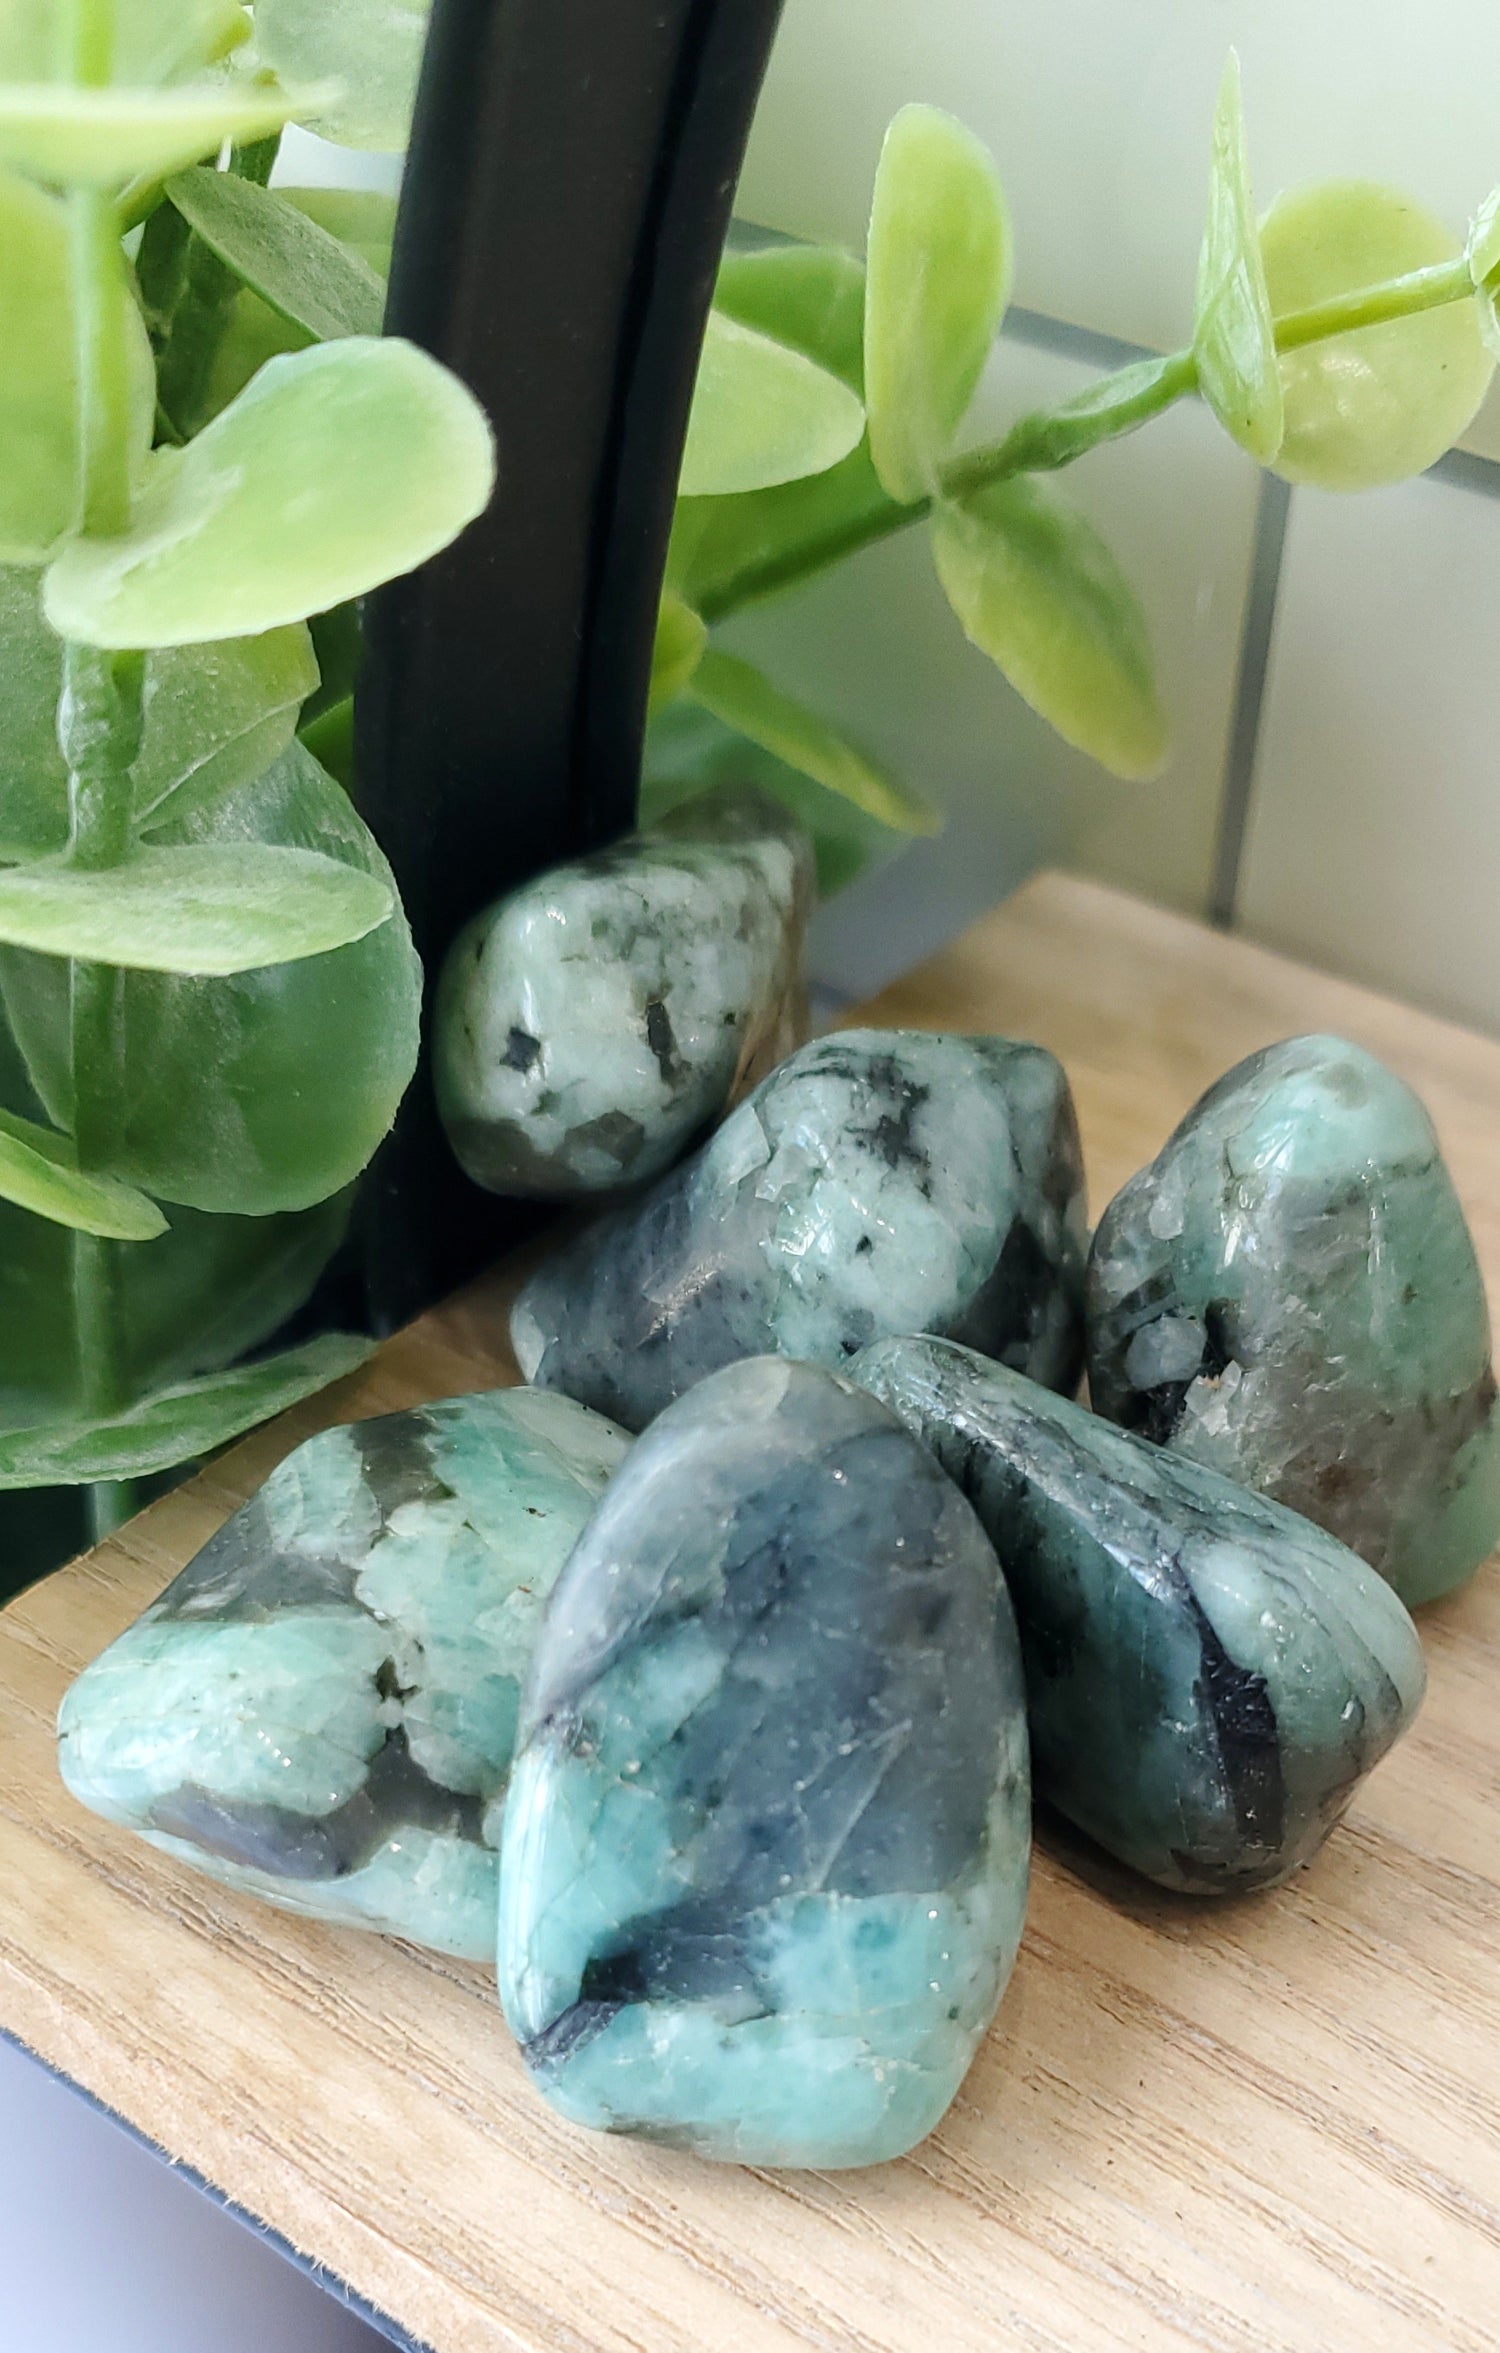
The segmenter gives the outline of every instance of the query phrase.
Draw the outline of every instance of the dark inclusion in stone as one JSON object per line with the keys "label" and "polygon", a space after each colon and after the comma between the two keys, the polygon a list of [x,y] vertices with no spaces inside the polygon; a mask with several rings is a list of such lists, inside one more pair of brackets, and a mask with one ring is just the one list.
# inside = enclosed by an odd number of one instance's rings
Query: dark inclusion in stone
{"label": "dark inclusion in stone", "polygon": [[956,2093],[1009,1974],[1021,1928],[1029,1858],[1027,1746],[1015,1631],[992,1549],[965,1500],[885,1408],[824,1369],[763,1357],[720,1372],[670,1409],[636,1445],[553,1593],[526,1690],[502,1856],[500,1983],[506,2013],[540,2089],[572,2120],[746,2163],[825,2168],[895,2158],[933,2128]]}
{"label": "dark inclusion in stone", "polygon": [[811,847],[783,804],[753,788],[736,788],[693,799],[651,829],[576,863],[556,867],[486,910],[458,937],[441,975],[434,1026],[434,1072],[440,1108],[453,1150],[473,1181],[499,1194],[568,1198],[618,1189],[654,1178],[807,1034],[799,958],[815,891]]}
{"label": "dark inclusion in stone", "polygon": [[521,1293],[511,1329],[526,1377],[580,1398],[636,1430],[706,1373],[763,1350],[836,1366],[877,1337],[926,1329],[957,1337],[1057,1388],[1073,1389],[1080,1370],[1085,1219],[1081,1157],[1072,1100],[1061,1065],[1043,1049],[996,1038],[865,1031],[837,1034],[805,1047],[766,1079],[695,1158],[561,1249]]}
{"label": "dark inclusion in stone", "polygon": [[1471,1238],[1427,1113],[1409,1089],[1366,1052],[1334,1037],[1293,1039],[1248,1058],[1201,1098],[1152,1164],[1124,1187],[1100,1221],[1089,1268],[1089,1373],[1094,1406],[1120,1424],[1292,1507],[1340,1538],[1385,1576],[1409,1605],[1426,1601],[1468,1578],[1500,1536],[1500,1445],[1486,1297]]}
{"label": "dark inclusion in stone", "polygon": [[1240,1892],[1274,1884],[1316,1853],[1361,1780],[1410,1724],[1425,1688],[1420,1648],[1408,1614],[1387,1584],[1344,1546],[1293,1513],[1117,1428],[958,1346],[923,1338],[884,1342],[856,1360],[850,1372],[894,1409],[964,1489],[997,1549],[1021,1629],[1037,1791],[1121,1860],[1167,1887],[1202,1895]]}
{"label": "dark inclusion in stone", "polygon": [[59,1719],[62,1775],[80,1801],[226,1883],[317,1918],[387,1930],[452,1953],[487,1959],[493,1952],[499,1826],[523,1676],[547,1593],[629,1440],[601,1418],[557,1395],[516,1390],[461,1399],[325,1432],[294,1452],[129,1631],[72,1685]]}

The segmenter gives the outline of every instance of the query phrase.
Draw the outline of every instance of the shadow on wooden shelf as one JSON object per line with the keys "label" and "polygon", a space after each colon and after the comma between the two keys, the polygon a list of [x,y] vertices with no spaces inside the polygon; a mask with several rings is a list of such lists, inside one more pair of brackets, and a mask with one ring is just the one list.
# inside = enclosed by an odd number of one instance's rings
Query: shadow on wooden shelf
{"label": "shadow on wooden shelf", "polygon": [[[0,2024],[437,2353],[847,2353],[1115,2352],[1122,2345],[1248,2353],[1493,2353],[1500,2302],[1500,2178],[1492,2123],[1500,2080],[1500,1583],[1493,1571],[1423,1617],[1432,1692],[1415,1734],[1376,1775],[1318,1863],[1274,1895],[1213,1908],[1125,1889],[1070,1836],[1044,1827],[1022,1960],[994,2031],[941,2130],[905,2161],[864,2175],[794,2176],[728,2170],[567,2128],[530,2093],[484,1973],[385,1941],[301,1924],[227,1895],[76,1809],[57,1782],[50,1729],[65,1682],[145,1605],[282,1454],[316,1425],[514,1379],[503,1327],[515,1270],[495,1275],[387,1345],[368,1372],[247,1443],[0,1616]],[[1411,1078],[1432,1108],[1491,1279],[1500,1274],[1500,1046],[1093,886],[1044,876],[859,1018],[1033,1036],[1062,1055],[1078,1096],[1096,1208],[1149,1155],[1209,1078],[1271,1039],[1316,1027],[1346,1031]]]}

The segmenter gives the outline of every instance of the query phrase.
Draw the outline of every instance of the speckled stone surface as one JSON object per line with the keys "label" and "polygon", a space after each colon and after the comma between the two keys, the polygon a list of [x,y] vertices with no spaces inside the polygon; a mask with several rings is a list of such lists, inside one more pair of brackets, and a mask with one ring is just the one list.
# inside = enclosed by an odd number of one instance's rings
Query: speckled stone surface
{"label": "speckled stone surface", "polygon": [[547,1593],[629,1441],[602,1419],[558,1396],[513,1390],[461,1399],[324,1432],[293,1453],[141,1618],[73,1684],[62,1705],[59,1754],[64,1779],[81,1802],[225,1883],[311,1917],[388,1931],[447,1952],[485,1960],[494,1953],[499,1825],[523,1678]]}
{"label": "speckled stone surface", "polygon": [[495,1193],[564,1199],[616,1190],[655,1177],[807,1034],[799,960],[815,888],[811,848],[786,808],[768,795],[747,788],[705,796],[676,810],[660,825],[580,862],[555,868],[486,910],[458,937],[442,973],[434,1021],[434,1074],[440,1110],[453,1150],[472,1179]]}
{"label": "speckled stone surface", "polygon": [[635,1430],[704,1375],[744,1356],[767,1352],[836,1365],[878,1337],[927,1329],[960,1338],[1058,1388],[1075,1387],[1080,1367],[1084,1208],[1082,1167],[1072,1099],[1060,1064],[1042,1049],[997,1038],[851,1030],[810,1044],[771,1074],[694,1158],[558,1251],[522,1291],[511,1338],[526,1377],[580,1398]]}
{"label": "speckled stone surface", "polygon": [[1410,1605],[1433,1598],[1469,1577],[1500,1536],[1500,1440],[1486,1298],[1471,1238],[1427,1114],[1410,1089],[1358,1046],[1317,1035],[1274,1046],[1240,1064],[1202,1098],[1151,1164],[1125,1187],[1101,1218],[1089,1267],[1089,1372],[1095,1407],[1126,1427],[1293,1507],[1337,1535],[1383,1574]]}
{"label": "speckled stone surface", "polygon": [[1198,1894],[1240,1893],[1276,1883],[1316,1853],[1361,1780],[1408,1726],[1423,1696],[1424,1668],[1414,1626],[1390,1588],[1358,1558],[1310,1523],[1110,1424],[958,1346],[921,1338],[886,1342],[856,1360],[850,1373],[893,1407],[965,1490],[997,1548],[1021,1628],[1037,1790],[1120,1859],[1167,1887]]}
{"label": "speckled stone surface", "polygon": [[724,1370],[668,1411],[637,1444],[555,1590],[532,1666],[507,1817],[502,1868],[500,1979],[506,2013],[540,2089],[572,2120],[750,2164],[831,2167],[896,2157],[933,2128],[957,2091],[1011,1969],[1024,1911],[1030,1836],[1026,1733],[1016,1638],[992,1549],[960,1493],[883,1407],[823,1369],[763,1358]]}

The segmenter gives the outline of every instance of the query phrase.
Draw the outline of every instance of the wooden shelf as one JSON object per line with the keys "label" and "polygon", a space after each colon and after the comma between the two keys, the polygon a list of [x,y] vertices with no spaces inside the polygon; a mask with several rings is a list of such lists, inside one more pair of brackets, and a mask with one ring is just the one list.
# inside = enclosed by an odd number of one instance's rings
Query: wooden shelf
{"label": "wooden shelf", "polygon": [[[1278,1894],[1218,1907],[1159,1897],[1045,1833],[1022,1958],[996,2027],[944,2127],[906,2161],[861,2176],[791,2176],[719,2168],[567,2128],[530,2093],[484,1973],[380,1940],[298,1924],[220,1892],[79,1811],[57,1782],[50,1729],[65,1683],[146,1604],[285,1450],[317,1424],[514,1379],[502,1334],[507,1281],[499,1276],[387,1346],[368,1374],[255,1438],[0,1616],[0,2025],[440,2353],[930,2353],[1116,2353],[1119,2347],[1298,2353],[1493,2349],[1500,2308],[1500,1830],[1500,1583],[1491,1567],[1466,1593],[1423,1614],[1432,1690],[1423,1718],[1314,1866]],[[1434,1114],[1491,1277],[1500,1276],[1500,1046],[1091,886],[1047,876],[877,1003],[879,1021],[1032,1036],[1063,1056],[1078,1092],[1095,1208],[1148,1156],[1206,1081],[1248,1050],[1298,1030],[1334,1027],[1371,1047],[1418,1085]]]}

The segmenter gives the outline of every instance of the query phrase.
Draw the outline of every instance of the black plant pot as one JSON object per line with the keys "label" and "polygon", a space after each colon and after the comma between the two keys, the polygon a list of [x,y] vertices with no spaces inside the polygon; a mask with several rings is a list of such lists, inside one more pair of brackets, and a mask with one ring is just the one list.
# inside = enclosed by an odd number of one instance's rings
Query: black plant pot
{"label": "black plant pot", "polygon": [[[497,431],[501,483],[489,512],[442,558],[370,600],[358,709],[357,790],[362,809],[392,861],[432,985],[455,931],[486,902],[543,868],[627,831],[635,815],[654,627],[697,359],[742,157],[782,0],[436,0],[398,226],[387,324],[454,367],[482,401]],[[522,1236],[531,1217],[474,1189],[447,1154],[425,1065],[365,1188],[361,1244],[364,1303],[372,1329],[394,1329]]]}

